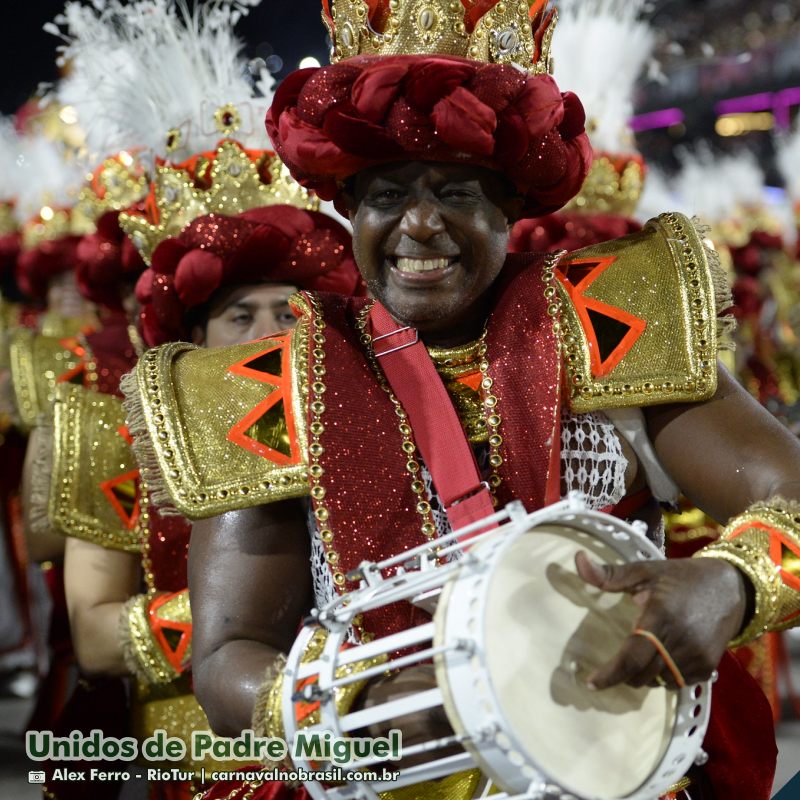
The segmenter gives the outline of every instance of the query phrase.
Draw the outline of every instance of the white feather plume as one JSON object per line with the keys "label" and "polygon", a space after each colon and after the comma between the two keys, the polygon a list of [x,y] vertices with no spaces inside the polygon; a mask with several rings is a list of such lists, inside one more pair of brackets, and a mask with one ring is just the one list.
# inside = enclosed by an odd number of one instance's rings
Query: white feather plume
{"label": "white feather plume", "polygon": [[723,158],[714,154],[706,143],[701,143],[692,151],[684,149],[678,153],[683,168],[674,181],[674,186],[690,216],[698,216],[706,223],[715,224],[731,218],[737,205],[737,197],[726,184],[727,177]]}
{"label": "white feather plume", "polygon": [[757,206],[765,203],[765,175],[754,154],[746,149],[733,155],[726,155],[720,159],[720,167],[722,174],[723,184],[732,195],[736,203],[742,206]]}
{"label": "white feather plume", "polygon": [[[60,47],[61,57],[73,63],[73,74],[59,90],[59,100],[75,106],[93,151],[102,157],[122,149],[141,148],[150,153],[176,161],[200,151],[212,149],[223,136],[215,125],[214,112],[228,103],[237,107],[243,123],[233,135],[247,147],[269,148],[263,121],[264,112],[271,102],[271,96],[254,98],[254,83],[263,91],[265,81],[252,78],[233,28],[240,18],[261,0],[212,0],[190,6],[186,0],[94,0],[90,3],[68,2],[64,10],[47,29],[60,35],[65,43]],[[167,133],[172,130],[180,131],[180,146],[173,152],[167,153]]]}
{"label": "white feather plume", "polygon": [[790,135],[777,139],[776,143],[778,155],[778,162],[788,193],[794,202],[800,202],[800,122]]}
{"label": "white feather plume", "polygon": [[21,224],[36,216],[43,206],[60,207],[71,207],[74,203],[86,177],[86,166],[71,152],[66,152],[64,144],[53,141],[40,133],[36,132],[20,137],[20,150],[16,163],[17,169],[15,173],[16,195],[15,216]]}
{"label": "white feather plume", "polygon": [[10,118],[2,117],[0,121],[0,177],[0,201],[9,201],[14,199],[18,192],[18,182],[19,170],[17,162],[21,154],[21,147],[20,138],[15,130],[13,122]]}
{"label": "white feather plume", "polygon": [[635,217],[643,223],[667,211],[675,211],[686,214],[687,210],[684,206],[683,200],[671,185],[666,175],[661,170],[649,166],[645,179],[644,189],[636,209]]}
{"label": "white feather plume", "polygon": [[615,153],[632,152],[635,148],[628,123],[633,113],[633,95],[636,82],[651,56],[655,42],[655,34],[644,16],[649,8],[648,0],[558,0],[559,18],[552,44],[555,78],[562,91],[573,91],[581,98],[590,121],[590,139],[595,149]]}

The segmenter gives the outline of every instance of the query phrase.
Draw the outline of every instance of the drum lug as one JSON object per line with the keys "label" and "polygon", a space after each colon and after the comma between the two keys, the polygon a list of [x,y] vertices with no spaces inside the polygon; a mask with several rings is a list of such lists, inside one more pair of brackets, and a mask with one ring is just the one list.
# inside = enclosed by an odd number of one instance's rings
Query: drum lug
{"label": "drum lug", "polygon": [[496,722],[491,722],[482,727],[477,733],[476,738],[479,741],[487,741],[493,738],[497,734],[499,727]]}
{"label": "drum lug", "polygon": [[709,760],[709,756],[707,752],[701,749],[698,753],[694,760],[694,764],[697,766],[702,766],[706,764]]}
{"label": "drum lug", "polygon": [[328,690],[322,690],[317,683],[305,685],[300,691],[296,692],[292,695],[292,702],[305,702],[309,703],[320,702],[324,702],[328,697],[330,693]]}
{"label": "drum lug", "polygon": [[366,585],[371,587],[380,583],[383,578],[375,562],[363,561],[358,567],[346,574],[347,580],[352,582],[359,581],[366,583]]}
{"label": "drum lug", "polygon": [[559,785],[552,784],[546,784],[539,782],[530,785],[524,797],[525,800],[575,800],[572,795],[565,794]]}

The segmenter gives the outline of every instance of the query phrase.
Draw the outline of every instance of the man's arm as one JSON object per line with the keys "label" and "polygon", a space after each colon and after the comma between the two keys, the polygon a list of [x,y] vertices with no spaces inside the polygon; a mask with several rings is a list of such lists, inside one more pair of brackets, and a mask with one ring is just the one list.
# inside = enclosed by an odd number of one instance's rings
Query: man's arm
{"label": "man's arm", "polygon": [[230,513],[214,518],[196,522],[193,527],[189,562],[189,582],[193,622],[193,653],[192,664],[195,692],[215,732],[221,735],[236,735],[250,727],[257,694],[275,657],[290,650],[302,619],[313,606],[310,561],[310,542],[302,506],[298,501],[286,501]]}
{"label": "man's arm", "polygon": [[[661,461],[689,499],[716,519],[724,523],[753,504],[779,495],[788,500],[800,500],[800,443],[737,384],[727,371],[720,365],[718,389],[710,401],[692,405],[656,406],[645,410],[649,431]],[[620,567],[595,567],[582,555],[578,560],[579,572],[587,581],[604,590],[630,592],[643,610],[635,626],[657,635],[689,682],[706,679],[720,660],[729,642],[738,634],[746,620],[750,587],[743,573],[729,563],[715,559],[681,559],[656,563],[641,563]],[[623,682],[641,686],[660,677],[674,686],[674,676],[669,674],[661,658],[646,637],[630,635],[616,657],[592,674],[588,680],[600,689]]]}
{"label": "man's arm", "polygon": [[129,674],[124,658],[120,635],[120,616],[124,603],[138,591],[140,576],[138,555],[105,548],[97,544],[69,537],[66,542],[65,569],[65,590],[71,630],[78,663],[86,674],[124,675]]}
{"label": "man's arm", "polygon": [[723,523],[743,511],[755,502],[779,495],[787,499],[800,500],[800,442],[737,383],[724,367],[720,365],[718,388],[713,398],[706,403],[670,406],[655,406],[646,410],[648,428],[660,460],[689,499],[715,519]]}

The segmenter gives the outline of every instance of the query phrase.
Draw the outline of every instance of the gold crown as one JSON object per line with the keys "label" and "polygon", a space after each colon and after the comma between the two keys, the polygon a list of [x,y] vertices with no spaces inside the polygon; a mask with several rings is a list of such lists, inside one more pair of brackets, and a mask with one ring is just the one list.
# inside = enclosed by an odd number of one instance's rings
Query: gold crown
{"label": "gold crown", "polygon": [[95,221],[108,211],[121,211],[127,209],[144,198],[148,191],[148,181],[134,155],[124,151],[112,157],[108,158],[92,173],[87,178],[87,184],[81,189],[76,206],[79,213],[88,219]]}
{"label": "gold crown", "polygon": [[389,0],[382,31],[372,28],[367,0],[330,0],[331,15],[322,14],[332,42],[331,63],[357,55],[452,55],[489,63],[508,64],[513,63],[534,74],[545,74],[551,71],[550,48],[557,18],[556,11],[547,11],[547,0],[537,0],[532,4],[523,0],[501,0],[481,16],[470,32],[465,19],[466,11],[462,0]]}
{"label": "gold crown", "polygon": [[294,180],[278,157],[268,151],[260,151],[255,159],[252,151],[248,152],[236,141],[225,139],[209,157],[198,157],[191,169],[162,165],[157,167],[148,204],[148,215],[122,212],[119,219],[121,227],[149,266],[156,247],[164,240],[175,237],[196,218],[213,213],[231,216],[254,208],[278,204],[286,204],[310,210],[318,210],[320,202]]}
{"label": "gold crown", "polygon": [[579,194],[565,207],[565,211],[593,214],[612,214],[630,217],[634,215],[644,188],[645,168],[642,158],[638,156],[624,156],[616,157],[600,153],[595,159]]}
{"label": "gold crown", "polygon": [[81,236],[93,233],[95,229],[94,221],[86,216],[76,208],[56,208],[45,204],[36,216],[25,222],[22,226],[22,249],[27,250],[32,249],[47,241],[52,241],[71,236]]}

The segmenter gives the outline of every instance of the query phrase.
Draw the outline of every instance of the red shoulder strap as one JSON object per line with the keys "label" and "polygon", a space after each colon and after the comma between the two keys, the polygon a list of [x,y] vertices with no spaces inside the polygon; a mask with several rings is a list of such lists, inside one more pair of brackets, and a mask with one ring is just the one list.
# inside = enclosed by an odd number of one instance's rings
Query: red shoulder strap
{"label": "red shoulder strap", "polygon": [[420,453],[431,474],[434,485],[454,530],[479,520],[494,513],[492,498],[487,485],[482,481],[472,450],[449,395],[424,345],[413,328],[400,326],[377,300],[372,306],[369,317],[375,353],[391,388],[408,415]]}

